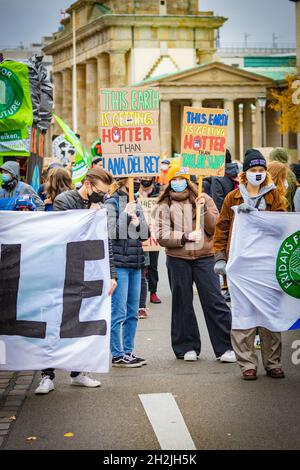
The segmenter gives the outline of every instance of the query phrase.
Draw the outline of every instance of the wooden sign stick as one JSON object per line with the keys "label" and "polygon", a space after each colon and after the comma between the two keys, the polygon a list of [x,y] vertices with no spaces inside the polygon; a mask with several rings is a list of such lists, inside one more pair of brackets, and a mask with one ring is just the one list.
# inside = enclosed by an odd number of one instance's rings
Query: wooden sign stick
{"label": "wooden sign stick", "polygon": [[134,200],[134,179],[133,177],[129,177],[129,202],[133,202]]}
{"label": "wooden sign stick", "polygon": [[[196,208],[196,230],[199,230],[201,226],[201,206],[199,203]],[[203,191],[202,190],[203,177],[202,176],[198,176],[198,197],[200,197]]]}

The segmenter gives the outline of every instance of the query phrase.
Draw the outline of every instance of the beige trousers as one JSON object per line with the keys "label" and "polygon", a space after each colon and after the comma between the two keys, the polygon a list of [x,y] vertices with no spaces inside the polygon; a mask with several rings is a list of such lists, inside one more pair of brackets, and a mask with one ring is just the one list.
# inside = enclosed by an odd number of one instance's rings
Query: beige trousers
{"label": "beige trousers", "polygon": [[[252,329],[238,330],[232,330],[231,335],[232,345],[237,357],[237,360],[243,372],[249,369],[258,369],[258,358],[254,347],[254,343],[256,332],[256,328],[250,328]],[[281,368],[281,333],[271,331],[260,326],[258,329],[261,342],[261,354],[264,368],[268,371],[275,368]]]}

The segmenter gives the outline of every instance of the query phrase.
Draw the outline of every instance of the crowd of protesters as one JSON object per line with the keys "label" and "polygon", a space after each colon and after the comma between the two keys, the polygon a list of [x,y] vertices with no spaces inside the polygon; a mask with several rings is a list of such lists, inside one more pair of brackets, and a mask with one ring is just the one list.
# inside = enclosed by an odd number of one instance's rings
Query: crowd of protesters
{"label": "crowd of protesters", "polygon": [[[175,358],[187,361],[196,361],[201,353],[201,338],[193,303],[193,285],[196,285],[210,339],[216,358],[222,362],[233,363],[237,361],[241,369],[243,380],[253,380],[257,378],[258,360],[255,351],[255,336],[259,334],[263,362],[267,375],[273,378],[284,378],[281,362],[281,334],[258,326],[249,330],[231,330],[230,298],[226,278],[226,264],[228,259],[234,216],[233,206],[238,206],[237,211],[247,213],[254,211],[300,211],[300,163],[290,166],[287,150],[278,147],[271,152],[267,161],[259,150],[249,149],[245,154],[243,163],[233,162],[230,152],[226,151],[225,176],[204,178],[202,195],[198,197],[198,188],[186,169],[180,167],[180,160],[166,159],[161,160],[161,174],[157,178],[145,176],[135,181],[135,201],[129,201],[129,178],[115,178],[102,168],[102,157],[96,157],[80,186],[75,188],[72,182],[71,166],[65,168],[58,163],[53,163],[45,170],[43,183],[36,193],[30,185],[21,181],[19,165],[16,161],[7,161],[0,168],[1,175],[0,210],[31,211],[62,211],[78,209],[89,209],[96,210],[106,207],[108,215],[109,250],[111,285],[108,294],[112,296],[111,347],[112,367],[137,368],[146,365],[147,361],[135,354],[134,343],[138,321],[148,319],[147,296],[149,290],[151,304],[161,304],[158,294],[159,278],[158,267],[159,251],[146,252],[142,244],[151,236],[138,198],[156,198],[155,219],[155,231],[158,242],[165,249],[167,270],[171,294],[171,343]],[[54,389],[54,369],[44,369],[36,394],[45,394]],[[84,373],[72,371],[70,384],[97,388],[101,383]],[[199,230],[196,225],[197,211],[201,212],[202,225]]]}

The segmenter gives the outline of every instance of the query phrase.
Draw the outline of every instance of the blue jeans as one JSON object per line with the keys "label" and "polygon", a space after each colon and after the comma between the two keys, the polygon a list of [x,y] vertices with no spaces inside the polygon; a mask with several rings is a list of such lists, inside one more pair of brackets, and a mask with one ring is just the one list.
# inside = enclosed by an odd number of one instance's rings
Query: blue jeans
{"label": "blue jeans", "polygon": [[111,352],[113,357],[119,357],[133,352],[134,346],[134,341],[138,319],[138,314],[141,284],[141,269],[125,268],[116,268],[118,279],[118,285],[112,297],[112,309],[111,332]]}

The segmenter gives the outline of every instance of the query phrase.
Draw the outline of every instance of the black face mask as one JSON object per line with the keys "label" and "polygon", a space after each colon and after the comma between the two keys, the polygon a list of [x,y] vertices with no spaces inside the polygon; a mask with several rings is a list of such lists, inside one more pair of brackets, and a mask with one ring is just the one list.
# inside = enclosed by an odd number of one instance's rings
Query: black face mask
{"label": "black face mask", "polygon": [[151,185],[153,184],[153,181],[152,180],[148,181],[150,180],[143,180],[142,179],[141,184],[144,188],[148,188],[152,186]]}
{"label": "black face mask", "polygon": [[9,191],[13,191],[17,185],[18,184],[18,180],[16,178],[12,178],[11,180],[6,182],[2,182],[1,187],[6,190]]}
{"label": "black face mask", "polygon": [[94,204],[103,203],[105,195],[105,193],[101,191],[100,192],[96,192],[94,190],[90,196],[88,196],[90,206],[92,204]]}

